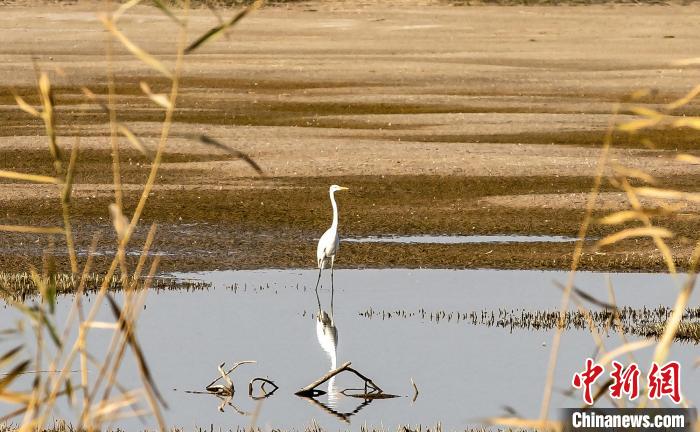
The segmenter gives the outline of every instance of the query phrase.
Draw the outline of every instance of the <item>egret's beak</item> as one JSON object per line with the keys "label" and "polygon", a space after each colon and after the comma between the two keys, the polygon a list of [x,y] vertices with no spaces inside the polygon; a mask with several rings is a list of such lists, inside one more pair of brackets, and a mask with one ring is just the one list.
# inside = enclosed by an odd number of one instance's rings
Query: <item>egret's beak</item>
{"label": "egret's beak", "polygon": [[340,186],[339,187],[338,191],[339,190],[349,190],[349,188]]}

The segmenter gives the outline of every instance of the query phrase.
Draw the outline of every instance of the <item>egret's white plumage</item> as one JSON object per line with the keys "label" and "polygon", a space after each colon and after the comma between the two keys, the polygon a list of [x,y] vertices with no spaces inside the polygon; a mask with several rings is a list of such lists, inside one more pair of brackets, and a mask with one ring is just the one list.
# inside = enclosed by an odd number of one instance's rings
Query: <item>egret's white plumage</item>
{"label": "egret's white plumage", "polygon": [[339,237],[337,232],[338,228],[338,209],[334,194],[336,191],[347,190],[347,188],[336,185],[331,185],[329,191],[330,199],[333,211],[332,225],[320,238],[317,248],[317,263],[319,269],[323,269],[333,265],[334,258],[339,247]]}
{"label": "egret's white plumage", "polygon": [[[330,199],[333,211],[333,215],[331,227],[323,234],[319,240],[317,248],[317,264],[319,269],[319,273],[316,285],[316,294],[319,308],[318,312],[316,329],[317,339],[319,344],[326,353],[331,361],[331,370],[336,368],[337,355],[338,333],[333,318],[333,269],[335,257],[339,248],[338,223],[338,208],[334,194],[338,191],[347,190],[348,188],[336,185],[331,185],[329,189]],[[318,296],[318,288],[321,276],[322,270],[329,267],[331,270],[331,292],[330,315],[322,310],[320,299]],[[332,405],[337,401],[338,393],[335,387],[335,376],[328,381],[328,395],[329,401]]]}
{"label": "egret's white plumage", "polygon": [[319,274],[316,286],[317,290],[321,275],[321,272],[324,268],[331,267],[331,278],[333,271],[334,260],[339,247],[338,224],[338,208],[334,195],[336,191],[348,190],[348,188],[336,185],[331,185],[329,189],[330,199],[333,211],[332,225],[320,238],[317,248],[317,263],[319,270]]}

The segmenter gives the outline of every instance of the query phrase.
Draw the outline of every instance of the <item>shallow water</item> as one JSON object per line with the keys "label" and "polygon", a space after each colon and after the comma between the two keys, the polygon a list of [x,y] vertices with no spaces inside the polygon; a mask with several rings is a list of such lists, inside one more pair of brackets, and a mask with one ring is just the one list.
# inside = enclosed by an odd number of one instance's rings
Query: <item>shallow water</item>
{"label": "shallow water", "polygon": [[340,241],[346,242],[363,243],[393,243],[410,244],[414,243],[425,244],[457,244],[490,243],[498,244],[503,243],[522,243],[545,242],[557,243],[566,242],[573,242],[577,240],[576,238],[563,236],[539,235],[454,235],[450,236],[444,235],[435,236],[427,235],[416,235],[414,236],[372,236],[356,238],[344,238]]}
{"label": "shallow water", "polygon": [[[217,409],[220,402],[215,396],[187,394],[185,390],[200,390],[217,376],[216,366],[225,360],[229,365],[238,360],[257,360],[258,364],[241,366],[232,376],[238,390],[231,402],[241,411],[252,412],[257,404],[247,396],[247,383],[255,375],[270,378],[281,388],[262,403],[258,425],[275,428],[303,428],[314,420],[330,430],[358,429],[360,424],[381,425],[392,429],[399,424],[442,424],[445,430],[459,429],[489,416],[502,414],[505,405],[528,417],[538,415],[553,331],[536,332],[473,326],[467,323],[369,319],[358,315],[367,308],[385,309],[465,311],[502,308],[549,309],[558,307],[561,293],[552,283],[567,280],[564,272],[474,270],[336,270],[333,318],[337,331],[336,364],[351,360],[355,368],[371,378],[387,392],[403,396],[362,405],[362,400],[334,394],[318,397],[318,403],[294,396],[294,392],[328,371],[333,363],[333,341],[319,337],[316,318],[318,306],[313,287],[317,273],[313,270],[229,271],[176,275],[213,282],[215,289],[201,292],[168,291],[150,294],[139,322],[138,334],[156,380],[170,407],[165,413],[169,424],[189,428],[195,425],[227,428],[248,425],[251,419],[228,406],[222,414]],[[615,274],[611,276],[619,304],[637,306],[672,305],[678,283],[665,274]],[[558,389],[568,389],[572,374],[583,367],[584,360],[595,351],[590,333],[569,330],[563,339],[555,383]],[[695,345],[676,344],[670,357],[683,363],[683,391],[692,401],[699,398],[698,374],[691,366],[698,352]],[[596,273],[580,273],[576,280],[577,286],[602,299],[607,299],[606,275]],[[552,414],[556,415],[555,408],[580,405],[578,392],[573,400],[555,391]],[[133,365],[126,362],[120,378],[124,385],[138,385]],[[323,309],[330,314],[329,276],[324,274],[324,286],[319,291]],[[93,330],[91,346],[106,345],[106,330]],[[341,374],[334,382],[335,390],[353,386],[357,382]],[[339,413],[359,412],[343,420],[318,405],[323,403]],[[70,296],[59,299],[58,315],[65,314],[71,300]],[[0,314],[4,323],[17,314],[5,308]],[[650,360],[650,349],[637,354],[641,364]],[[119,423],[130,428],[144,427],[133,419]],[[421,392],[414,403],[411,377]],[[612,348],[620,343],[616,336],[604,339]],[[105,309],[100,318],[112,320],[109,312]],[[4,341],[1,348],[6,351],[13,343]],[[61,414],[69,417],[70,409],[63,406]],[[690,304],[697,305],[697,295]],[[3,404],[2,412],[11,408]]]}

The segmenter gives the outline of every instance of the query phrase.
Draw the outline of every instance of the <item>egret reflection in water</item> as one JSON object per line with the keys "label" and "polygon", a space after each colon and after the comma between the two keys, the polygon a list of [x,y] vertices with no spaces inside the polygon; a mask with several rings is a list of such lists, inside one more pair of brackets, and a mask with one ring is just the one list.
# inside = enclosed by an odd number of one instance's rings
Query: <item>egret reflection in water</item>
{"label": "egret reflection in water", "polygon": [[[319,307],[316,320],[316,331],[317,341],[330,360],[330,370],[336,369],[337,365],[337,357],[338,331],[334,321],[333,308],[333,302],[331,299],[330,314],[323,309],[317,292],[316,292],[318,307]],[[337,402],[339,393],[335,385],[335,376],[328,381],[328,388],[327,393],[328,397],[328,401],[331,406],[335,406]]]}
{"label": "egret reflection in water", "polygon": [[[316,298],[318,307],[315,326],[317,341],[329,360],[329,372],[335,370],[337,366],[338,329],[334,319],[334,310],[333,297],[331,297],[329,310],[324,310],[319,297],[318,291],[316,291]],[[318,396],[308,398],[311,403],[342,421],[349,423],[351,417],[373,401],[373,399],[357,399],[357,404],[348,411],[344,412],[340,410],[339,403],[341,398],[345,396],[336,384],[336,376],[332,376],[328,381],[327,392],[327,403],[319,400]],[[351,396],[346,399],[354,399]]]}

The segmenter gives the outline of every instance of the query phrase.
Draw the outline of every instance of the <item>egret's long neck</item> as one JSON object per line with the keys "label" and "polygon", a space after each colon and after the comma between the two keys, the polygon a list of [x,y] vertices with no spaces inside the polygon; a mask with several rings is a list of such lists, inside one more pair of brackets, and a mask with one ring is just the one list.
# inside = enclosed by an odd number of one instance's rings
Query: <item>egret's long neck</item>
{"label": "egret's long neck", "polygon": [[333,210],[333,219],[331,228],[333,229],[337,229],[338,223],[338,210],[336,202],[334,196],[334,191],[330,192],[330,198]]}

